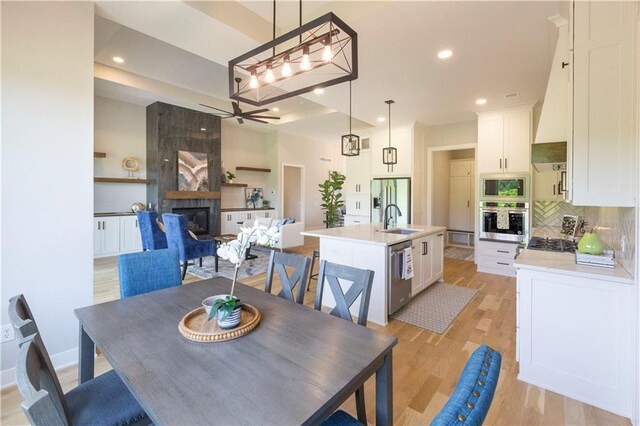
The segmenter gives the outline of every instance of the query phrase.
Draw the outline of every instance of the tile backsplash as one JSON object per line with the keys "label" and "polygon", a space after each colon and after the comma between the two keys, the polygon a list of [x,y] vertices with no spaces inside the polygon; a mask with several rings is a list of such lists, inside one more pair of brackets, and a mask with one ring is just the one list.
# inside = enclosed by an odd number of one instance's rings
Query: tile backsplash
{"label": "tile backsplash", "polygon": [[568,203],[558,202],[534,201],[533,206],[533,227],[557,227],[561,226],[563,214],[581,215],[588,224],[585,229],[589,230],[593,228],[603,242],[615,250],[616,256],[624,269],[633,276],[635,272],[635,235],[636,229],[635,208],[607,207],[576,207]]}

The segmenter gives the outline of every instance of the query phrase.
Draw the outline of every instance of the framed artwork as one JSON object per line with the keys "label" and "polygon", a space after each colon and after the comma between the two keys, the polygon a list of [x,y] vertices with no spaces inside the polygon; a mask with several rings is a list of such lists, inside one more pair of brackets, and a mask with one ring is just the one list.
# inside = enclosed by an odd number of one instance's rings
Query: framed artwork
{"label": "framed artwork", "polygon": [[208,172],[208,161],[207,153],[184,151],[178,151],[178,191],[209,191]]}
{"label": "framed artwork", "polygon": [[245,188],[245,192],[246,206],[248,208],[263,208],[263,188]]}

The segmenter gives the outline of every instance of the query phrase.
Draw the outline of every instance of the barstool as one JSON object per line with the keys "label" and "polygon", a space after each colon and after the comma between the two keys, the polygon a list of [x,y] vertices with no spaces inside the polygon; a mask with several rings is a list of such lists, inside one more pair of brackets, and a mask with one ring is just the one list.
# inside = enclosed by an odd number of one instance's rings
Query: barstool
{"label": "barstool", "polygon": [[310,270],[310,274],[307,287],[307,291],[309,291],[310,285],[311,280],[313,279],[317,280],[318,278],[318,273],[313,273],[314,268],[316,260],[320,256],[320,252],[316,250],[313,251],[313,252]]}

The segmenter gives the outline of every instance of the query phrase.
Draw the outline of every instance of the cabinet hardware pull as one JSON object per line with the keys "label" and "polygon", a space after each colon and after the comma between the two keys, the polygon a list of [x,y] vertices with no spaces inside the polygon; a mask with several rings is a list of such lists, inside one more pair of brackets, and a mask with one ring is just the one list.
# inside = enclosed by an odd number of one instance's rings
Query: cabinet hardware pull
{"label": "cabinet hardware pull", "polygon": [[106,221],[101,222],[103,223],[103,230],[107,229],[106,228]]}
{"label": "cabinet hardware pull", "polygon": [[554,183],[553,188],[553,195],[556,195],[556,186]]}
{"label": "cabinet hardware pull", "polygon": [[136,218],[135,223],[135,227],[138,228],[138,222]]}
{"label": "cabinet hardware pull", "polygon": [[506,157],[504,160],[504,165],[505,165],[504,169],[506,170],[508,169],[507,162],[508,159]]}
{"label": "cabinet hardware pull", "polygon": [[503,167],[502,166],[502,159],[499,160],[500,166],[501,171]]}
{"label": "cabinet hardware pull", "polygon": [[505,266],[509,266],[509,265],[508,263],[500,262],[496,262],[497,264]]}
{"label": "cabinet hardware pull", "polygon": [[102,222],[98,221],[98,230],[101,230],[101,223]]}
{"label": "cabinet hardware pull", "polygon": [[562,65],[562,69],[563,69],[569,65],[571,64],[568,62],[564,62],[563,60]]}
{"label": "cabinet hardware pull", "polygon": [[445,234],[441,233],[439,234],[436,235],[438,236],[442,236]]}
{"label": "cabinet hardware pull", "polygon": [[509,253],[509,251],[501,250],[497,250],[498,253]]}
{"label": "cabinet hardware pull", "polygon": [[467,205],[468,209],[470,206],[470,202],[471,201],[467,200]]}

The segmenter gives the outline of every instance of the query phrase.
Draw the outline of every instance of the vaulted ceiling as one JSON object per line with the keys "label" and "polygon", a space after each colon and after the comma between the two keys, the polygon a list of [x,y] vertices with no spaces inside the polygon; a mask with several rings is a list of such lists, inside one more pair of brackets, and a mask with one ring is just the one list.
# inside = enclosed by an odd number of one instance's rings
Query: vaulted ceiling
{"label": "vaulted ceiling", "polygon": [[[386,115],[385,99],[394,99],[394,123],[421,121],[427,126],[474,119],[476,109],[495,109],[522,102],[540,100],[544,96],[556,34],[554,27],[546,18],[558,14],[559,2],[426,2],[304,1],[302,18],[305,22],[329,11],[336,13],[359,34],[359,78],[353,84],[354,128],[360,129],[378,125],[377,117]],[[229,60],[271,39],[273,1],[207,2],[175,1],[170,2],[97,2],[95,49],[96,73],[96,94],[144,105],[160,100],[209,112],[199,102],[229,110],[227,66]],[[337,138],[348,129],[348,83],[327,88],[322,95],[311,94],[286,100],[270,106],[279,108],[283,120],[275,124],[249,126],[263,130],[281,130],[318,138]],[[298,2],[277,1],[277,31],[279,35],[298,26]],[[454,53],[450,59],[440,60],[436,54],[443,49],[451,49]],[[489,100],[485,106],[478,107],[474,100],[481,97]],[[122,56],[126,61],[121,64],[113,63],[112,56]],[[520,97],[510,100],[503,96],[516,91]]]}

